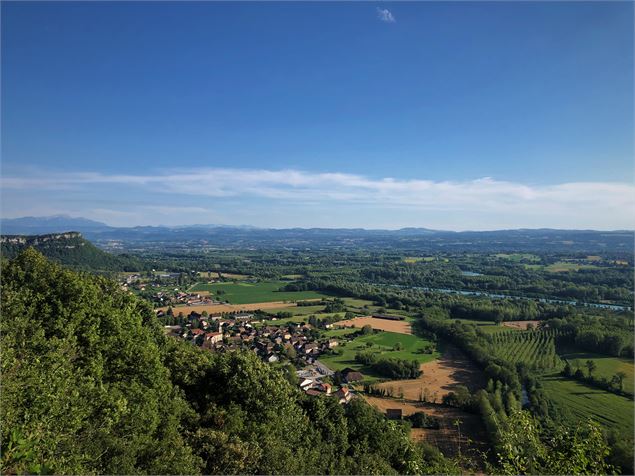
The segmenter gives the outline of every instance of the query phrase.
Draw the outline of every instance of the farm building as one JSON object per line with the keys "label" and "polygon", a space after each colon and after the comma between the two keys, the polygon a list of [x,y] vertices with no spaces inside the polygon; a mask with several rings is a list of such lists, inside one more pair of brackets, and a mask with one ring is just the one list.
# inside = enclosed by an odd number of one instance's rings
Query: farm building
{"label": "farm building", "polygon": [[347,368],[342,371],[342,376],[346,382],[350,383],[351,382],[363,380],[364,376],[361,372],[354,370],[350,368]]}
{"label": "farm building", "polygon": [[255,316],[251,313],[238,313],[233,316],[236,320],[249,320],[253,318]]}

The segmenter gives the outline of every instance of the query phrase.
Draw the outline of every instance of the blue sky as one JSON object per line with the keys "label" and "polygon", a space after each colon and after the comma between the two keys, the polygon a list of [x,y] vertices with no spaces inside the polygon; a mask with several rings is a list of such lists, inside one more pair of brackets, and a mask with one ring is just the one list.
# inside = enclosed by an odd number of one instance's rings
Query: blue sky
{"label": "blue sky", "polygon": [[526,2],[246,3],[2,2],[2,217],[63,213],[101,220],[115,225],[217,223],[282,227],[307,226],[386,228],[417,226],[451,229],[484,229],[521,227],[594,228],[631,228],[635,207],[633,148],[633,4],[629,2]]}

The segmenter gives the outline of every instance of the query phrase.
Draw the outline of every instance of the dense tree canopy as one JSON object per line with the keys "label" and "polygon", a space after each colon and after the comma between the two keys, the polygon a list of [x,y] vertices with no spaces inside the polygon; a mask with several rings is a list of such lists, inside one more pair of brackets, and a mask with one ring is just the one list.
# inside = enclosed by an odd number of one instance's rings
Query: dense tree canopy
{"label": "dense tree canopy", "polygon": [[413,443],[408,437],[406,424],[389,421],[362,400],[354,400],[344,408],[328,397],[309,399],[285,379],[284,374],[259,360],[253,353],[214,354],[164,336],[148,306],[104,278],[77,274],[50,262],[33,249],[28,249],[10,262],[2,261],[2,334],[1,339],[2,390],[1,399],[2,473],[118,474],[267,473],[401,474],[454,472],[457,468],[436,451]]}

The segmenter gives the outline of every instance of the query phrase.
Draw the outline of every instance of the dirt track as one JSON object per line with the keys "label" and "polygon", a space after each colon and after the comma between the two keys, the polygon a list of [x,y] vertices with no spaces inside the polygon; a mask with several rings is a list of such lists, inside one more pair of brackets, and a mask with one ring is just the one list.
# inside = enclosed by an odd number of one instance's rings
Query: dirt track
{"label": "dirt track", "polygon": [[[274,302],[269,302],[245,304],[238,304],[234,305],[230,304],[205,305],[193,306],[173,306],[173,311],[176,316],[180,312],[182,312],[186,315],[193,311],[200,313],[206,311],[211,314],[218,313],[248,311],[274,309],[297,307],[296,303],[292,303],[281,301],[276,301]],[[167,311],[167,307],[163,307],[159,310]]]}
{"label": "dirt track", "polygon": [[370,325],[375,329],[404,334],[412,334],[410,323],[406,321],[396,321],[384,319],[380,319],[371,317],[358,317],[353,319],[337,322],[335,326],[361,328],[366,325]]}
{"label": "dirt track", "polygon": [[454,347],[447,345],[441,357],[434,361],[422,364],[420,368],[424,372],[419,378],[407,380],[395,380],[378,384],[380,388],[392,388],[394,396],[402,395],[409,400],[418,401],[421,395],[428,396],[427,400],[440,403],[443,396],[454,390],[460,385],[466,386],[472,393],[485,385],[484,377],[477,367],[462,353]]}

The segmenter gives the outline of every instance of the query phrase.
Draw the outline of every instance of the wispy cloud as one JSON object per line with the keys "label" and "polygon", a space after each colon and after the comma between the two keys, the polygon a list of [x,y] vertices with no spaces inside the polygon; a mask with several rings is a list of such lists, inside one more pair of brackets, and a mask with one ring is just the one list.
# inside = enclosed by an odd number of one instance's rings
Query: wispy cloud
{"label": "wispy cloud", "polygon": [[[84,172],[35,176],[2,176],[3,194],[12,193],[16,203],[35,192],[52,197],[61,197],[71,193],[98,197],[103,201],[111,197],[114,203],[120,192],[132,190],[146,202],[157,203],[136,209],[138,214],[167,220],[171,217],[206,215],[210,209],[204,207],[229,201],[246,200],[258,207],[265,201],[274,203],[277,210],[293,207],[332,209],[338,207],[378,211],[378,219],[394,210],[413,217],[411,224],[420,224],[416,219],[426,214],[447,215],[454,222],[477,216],[485,218],[483,227],[532,226],[607,228],[632,228],[631,217],[635,215],[635,184],[614,182],[576,182],[547,185],[534,185],[493,179],[489,177],[466,181],[438,181],[419,179],[371,178],[360,175],[333,172],[315,173],[298,170],[274,170],[206,168],[187,170],[169,170],[154,174],[130,175]],[[231,212],[230,204],[222,208]],[[368,222],[367,227],[378,226]]]}
{"label": "wispy cloud", "polygon": [[377,7],[376,12],[377,12],[377,16],[382,22],[391,23],[395,23],[396,21],[395,17],[394,16],[390,10]]}

